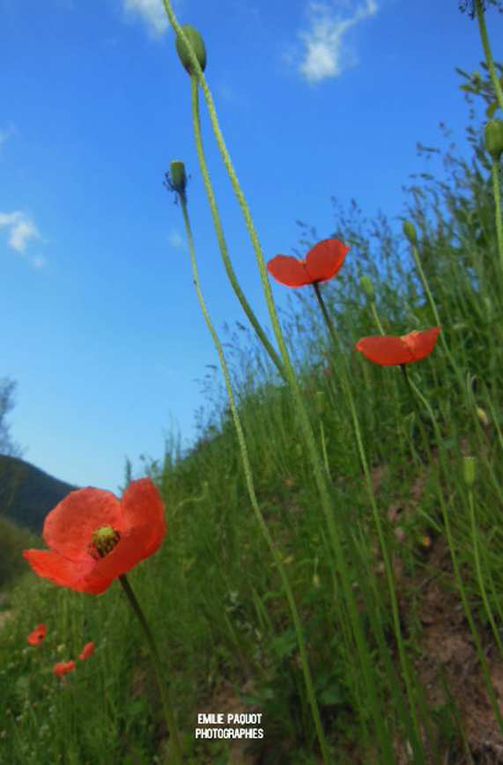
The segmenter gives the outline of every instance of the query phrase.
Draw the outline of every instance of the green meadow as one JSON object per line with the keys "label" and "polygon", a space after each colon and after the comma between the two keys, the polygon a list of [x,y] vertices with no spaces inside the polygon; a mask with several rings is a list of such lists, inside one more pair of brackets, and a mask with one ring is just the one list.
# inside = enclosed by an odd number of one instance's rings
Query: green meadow
{"label": "green meadow", "polygon": [[[4,520],[0,521],[0,763],[5,765],[488,765],[503,762],[503,251],[500,192],[503,147],[503,68],[487,57],[475,74],[459,70],[459,84],[468,99],[466,133],[469,155],[440,133],[438,147],[419,147],[437,170],[405,180],[400,220],[383,215],[368,221],[355,203],[345,210],[334,199],[331,238],[351,248],[335,277],[284,290],[289,293],[288,307],[278,312],[270,292],[273,275],[268,273],[243,191],[218,128],[215,107],[205,77],[202,41],[191,30],[179,28],[170,3],[165,4],[191,78],[196,142],[199,110],[207,107],[256,254],[271,318],[271,331],[263,330],[246,300],[246,290],[238,285],[219,225],[225,201],[218,208],[200,144],[199,162],[232,288],[243,289],[244,319],[223,334],[211,321],[211,294],[199,282],[192,227],[197,241],[197,221],[190,219],[190,187],[186,190],[181,165],[172,166],[166,183],[179,201],[191,250],[194,282],[222,366],[209,378],[198,443],[187,454],[173,435],[162,459],[145,464],[145,474],[161,490],[169,531],[160,550],[127,574],[155,640],[163,671],[156,673],[142,626],[117,581],[103,594],[90,596],[37,577],[22,558],[27,547],[47,548],[42,540]],[[374,364],[354,347],[363,337],[397,337],[442,328],[434,348],[416,363]],[[263,738],[197,738],[198,717],[201,713],[262,714]],[[295,243],[301,259],[322,239],[307,222],[299,224],[299,243]],[[56,663],[75,659],[89,640],[97,649],[62,678],[53,676]],[[166,721],[159,683],[167,683],[175,719]],[[49,627],[40,646],[28,646],[27,637],[40,623]],[[483,37],[487,33],[479,0],[473,5]],[[125,471],[124,489],[133,478],[129,463]]]}

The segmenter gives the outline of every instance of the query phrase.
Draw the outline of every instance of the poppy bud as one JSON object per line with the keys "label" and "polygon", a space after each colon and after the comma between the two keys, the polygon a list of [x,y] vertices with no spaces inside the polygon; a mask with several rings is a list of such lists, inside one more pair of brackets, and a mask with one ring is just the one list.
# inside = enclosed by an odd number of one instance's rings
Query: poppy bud
{"label": "poppy bud", "polygon": [[476,409],[476,413],[479,420],[483,426],[488,427],[490,423],[489,417],[488,416],[484,409],[480,408],[482,407],[477,407]]}
{"label": "poppy bud", "polygon": [[[202,70],[204,72],[206,65],[207,58],[205,45],[202,37],[196,29],[190,25],[183,25],[182,29],[185,36],[188,40]],[[187,46],[181,37],[177,36],[176,43],[177,52],[184,67],[189,74],[194,74],[192,61]]]}
{"label": "poppy bud", "polygon": [[503,122],[500,120],[492,120],[486,125],[485,132],[485,140],[486,148],[494,161],[499,161],[500,157],[503,152]]}
{"label": "poppy bud", "polygon": [[465,483],[467,487],[472,487],[475,481],[476,475],[476,457],[468,456],[463,458],[463,478]]}
{"label": "poppy bud", "polygon": [[178,161],[172,161],[170,168],[170,180],[172,189],[180,194],[184,194],[185,192],[187,180],[184,162]]}
{"label": "poppy bud", "polygon": [[363,276],[360,281],[360,286],[369,299],[373,301],[375,297],[375,293],[372,281],[368,276]]}
{"label": "poppy bud", "polygon": [[404,221],[403,226],[403,232],[406,237],[412,245],[417,245],[417,233],[415,228],[413,224],[409,221]]}

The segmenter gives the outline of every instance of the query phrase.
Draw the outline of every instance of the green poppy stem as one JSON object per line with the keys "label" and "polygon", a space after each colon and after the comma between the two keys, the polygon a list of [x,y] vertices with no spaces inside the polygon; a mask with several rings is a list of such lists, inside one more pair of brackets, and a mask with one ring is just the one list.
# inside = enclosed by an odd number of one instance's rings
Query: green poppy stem
{"label": "green poppy stem", "polygon": [[475,5],[480,34],[486,60],[492,82],[500,108],[503,110],[503,91],[498,78],[489,40],[485,18],[484,9],[482,0],[475,0]]}
{"label": "green poppy stem", "polygon": [[499,254],[501,268],[503,273],[503,230],[502,213],[500,187],[500,175],[499,160],[494,158],[493,157],[492,166],[492,183],[495,208],[495,222]]}
{"label": "green poppy stem", "polygon": [[150,652],[155,671],[171,742],[173,755],[172,759],[173,765],[183,765],[182,752],[177,725],[168,685],[164,675],[163,667],[154,637],[142,609],[128,580],[125,574],[119,577],[120,583],[131,606],[143,629]]}

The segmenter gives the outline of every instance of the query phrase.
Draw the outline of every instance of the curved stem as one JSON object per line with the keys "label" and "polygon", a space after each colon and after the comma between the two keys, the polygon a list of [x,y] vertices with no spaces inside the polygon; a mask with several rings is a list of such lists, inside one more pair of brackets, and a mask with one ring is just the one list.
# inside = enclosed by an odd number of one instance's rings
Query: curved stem
{"label": "curved stem", "polygon": [[176,720],[168,685],[165,678],[162,664],[155,640],[146,618],[126,575],[121,575],[119,580],[131,607],[139,621],[143,630],[150,652],[155,671],[169,733],[172,744],[174,765],[183,765],[182,752]]}
{"label": "curved stem", "polygon": [[266,335],[247,299],[239,283],[231,262],[216,199],[205,156],[201,130],[199,102],[199,86],[197,78],[194,74],[191,78],[192,88],[192,102],[193,124],[196,142],[196,147],[202,174],[217,236],[219,247],[226,271],[232,287],[246,315],[265,349],[282,377],[286,377],[282,361]]}

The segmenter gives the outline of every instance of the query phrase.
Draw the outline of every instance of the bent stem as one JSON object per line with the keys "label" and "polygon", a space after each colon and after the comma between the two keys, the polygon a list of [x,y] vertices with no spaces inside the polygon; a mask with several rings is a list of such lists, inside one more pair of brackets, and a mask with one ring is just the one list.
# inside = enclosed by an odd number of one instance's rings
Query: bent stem
{"label": "bent stem", "polygon": [[214,190],[211,180],[205,155],[201,129],[199,101],[199,84],[197,78],[194,74],[191,78],[193,123],[197,152],[199,161],[221,254],[229,281],[247,317],[268,354],[282,377],[286,379],[284,367],[280,357],[270,342],[265,333],[247,299],[239,283],[231,262],[225,237]]}
{"label": "bent stem", "polygon": [[168,686],[165,678],[161,660],[154,637],[142,609],[130,584],[125,574],[119,577],[120,583],[131,606],[143,629],[150,652],[155,671],[169,733],[172,744],[174,765],[183,765],[182,753],[176,721],[173,707]]}

